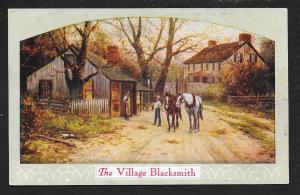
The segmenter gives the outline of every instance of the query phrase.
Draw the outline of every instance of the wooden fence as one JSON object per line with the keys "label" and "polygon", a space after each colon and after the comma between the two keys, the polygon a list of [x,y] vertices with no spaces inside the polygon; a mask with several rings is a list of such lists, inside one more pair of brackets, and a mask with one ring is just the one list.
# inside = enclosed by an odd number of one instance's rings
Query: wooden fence
{"label": "wooden fence", "polygon": [[45,99],[40,99],[38,103],[41,108],[49,108],[51,111],[56,112],[67,112],[68,108],[68,102],[66,101],[61,100]]}
{"label": "wooden fence", "polygon": [[266,96],[228,96],[228,102],[229,104],[233,104],[254,105],[260,105],[266,107],[270,107],[275,105],[275,99],[274,97]]}
{"label": "wooden fence", "polygon": [[65,113],[79,114],[84,112],[85,113],[102,113],[109,112],[109,103],[108,99],[98,99],[84,100],[80,99],[71,101],[63,100],[42,99],[40,99],[38,103],[41,108],[48,108],[52,111],[56,112]]}
{"label": "wooden fence", "polygon": [[108,99],[98,99],[84,100],[80,99],[78,100],[70,101],[69,104],[69,112],[73,114],[76,114],[84,112],[93,113],[102,113],[109,112],[109,103]]}

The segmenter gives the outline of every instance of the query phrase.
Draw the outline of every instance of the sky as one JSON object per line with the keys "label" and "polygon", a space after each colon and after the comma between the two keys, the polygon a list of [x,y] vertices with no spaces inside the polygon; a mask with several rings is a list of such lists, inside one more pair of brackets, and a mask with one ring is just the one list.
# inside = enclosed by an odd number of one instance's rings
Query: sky
{"label": "sky", "polygon": [[[213,40],[217,41],[217,44],[238,41],[239,33],[245,32],[239,29],[229,27],[217,24],[202,22],[203,21],[188,20],[176,34],[175,39],[176,40],[185,35],[192,34],[196,34],[200,37],[192,40],[197,42],[199,46],[197,50],[201,51],[201,49],[206,48],[208,40]],[[120,35],[115,28],[108,24],[102,24],[102,28],[104,32],[110,35],[115,43],[119,45],[120,39]],[[154,29],[155,26],[159,26],[160,22],[159,18],[150,18],[151,25],[147,25],[145,29],[150,32],[147,33],[154,38],[157,36],[158,31]],[[252,35],[252,44],[259,52],[260,48],[260,43],[263,37],[254,34],[250,32],[246,32]],[[193,55],[197,52],[191,52],[189,53],[185,53],[180,55],[176,60],[182,62]],[[167,27],[164,30],[164,37],[166,40],[167,31]],[[138,20],[132,19],[134,24]],[[123,34],[123,40],[127,40]],[[130,31],[128,26],[129,33]]]}

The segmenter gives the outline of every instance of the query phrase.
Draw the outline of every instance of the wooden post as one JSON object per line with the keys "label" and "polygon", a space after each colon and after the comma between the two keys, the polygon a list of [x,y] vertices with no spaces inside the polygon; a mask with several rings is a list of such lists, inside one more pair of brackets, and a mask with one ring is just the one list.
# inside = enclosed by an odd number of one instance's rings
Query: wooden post
{"label": "wooden post", "polygon": [[139,102],[139,109],[141,113],[142,103],[142,91],[140,91]]}

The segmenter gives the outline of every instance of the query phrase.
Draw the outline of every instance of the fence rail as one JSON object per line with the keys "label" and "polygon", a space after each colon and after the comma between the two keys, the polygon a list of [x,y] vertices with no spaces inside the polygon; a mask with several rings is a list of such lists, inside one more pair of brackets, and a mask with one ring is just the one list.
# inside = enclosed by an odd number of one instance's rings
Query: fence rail
{"label": "fence rail", "polygon": [[231,104],[244,104],[257,105],[266,106],[264,107],[274,106],[275,104],[275,99],[274,97],[266,96],[228,96],[228,103]]}
{"label": "fence rail", "polygon": [[102,113],[109,112],[109,103],[108,99],[99,99],[83,100],[81,99],[69,101],[65,100],[42,99],[40,99],[38,103],[41,108],[48,108],[52,111],[56,112],[65,113],[79,114],[84,112],[87,113]]}

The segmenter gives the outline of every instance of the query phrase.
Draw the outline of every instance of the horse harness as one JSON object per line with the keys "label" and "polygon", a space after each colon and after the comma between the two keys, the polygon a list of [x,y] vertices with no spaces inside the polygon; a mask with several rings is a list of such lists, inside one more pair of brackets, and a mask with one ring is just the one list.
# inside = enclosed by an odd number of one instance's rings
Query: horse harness
{"label": "horse harness", "polygon": [[194,94],[192,94],[193,100],[192,104],[190,105],[189,106],[187,102],[185,102],[185,107],[189,108],[190,109],[194,108],[196,104],[196,98]]}

